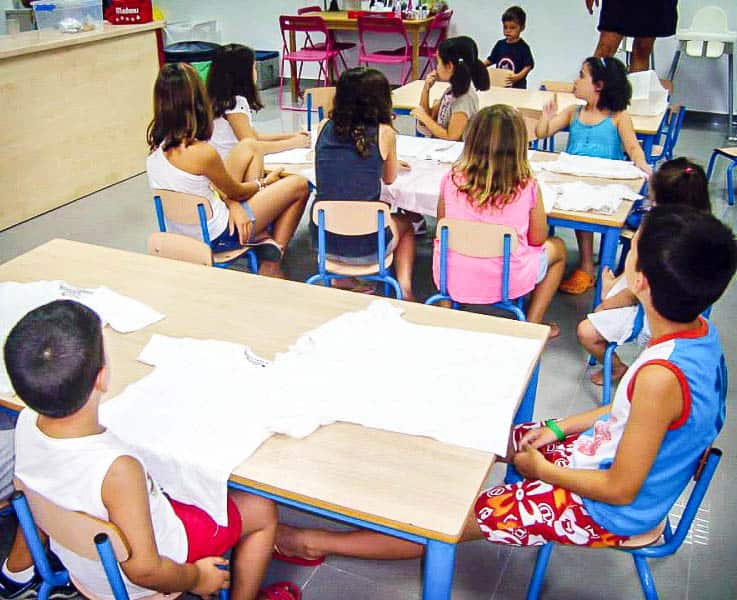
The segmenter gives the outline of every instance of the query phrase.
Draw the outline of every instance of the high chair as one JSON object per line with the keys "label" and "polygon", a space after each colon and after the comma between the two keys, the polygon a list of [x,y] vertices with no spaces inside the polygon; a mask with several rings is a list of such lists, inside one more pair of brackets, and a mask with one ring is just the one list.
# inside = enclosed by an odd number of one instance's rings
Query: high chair
{"label": "high chair", "polygon": [[[395,297],[401,301],[403,297],[398,281],[389,273],[393,260],[393,248],[398,241],[399,235],[391,218],[389,205],[379,201],[321,201],[314,204],[311,213],[313,222],[318,226],[318,272],[307,279],[305,283],[314,284],[320,282],[329,287],[333,279],[359,278],[363,280],[383,282],[384,286],[384,294],[388,296],[390,288],[394,290]],[[351,264],[327,257],[326,232],[339,235],[350,236],[377,234],[377,262],[366,265]],[[386,226],[391,229],[394,243],[388,248],[386,241]]]}
{"label": "high chair", "polygon": [[[632,538],[627,543],[613,549],[630,553],[633,558],[644,596],[648,600],[657,600],[658,596],[653,577],[647,562],[647,558],[660,558],[674,554],[685,540],[721,458],[722,452],[717,448],[708,448],[695,469],[693,486],[675,531],[672,529],[668,516],[660,526],[649,532]],[[536,600],[539,596],[543,583],[548,562],[554,546],[554,542],[548,542],[538,550],[536,562],[527,593],[527,600]],[[656,544],[662,535],[664,542]],[[726,393],[726,384],[723,391]]]}
{"label": "high chair", "polygon": [[[358,63],[367,65],[371,63],[378,64],[402,64],[400,81],[402,85],[406,83],[411,73],[412,55],[412,47],[404,23],[400,18],[391,16],[366,15],[358,17],[357,23],[360,46]],[[367,49],[367,39],[376,39],[376,37],[383,37],[395,40],[395,44],[399,41],[403,41],[403,47],[391,49]],[[365,34],[374,34],[369,37]]]}
{"label": "high chair", "polygon": [[329,115],[332,109],[336,88],[332,87],[318,87],[309,89],[305,91],[307,115],[307,131],[312,131],[312,112],[317,109],[318,115],[318,124],[327,115]]}
{"label": "high chair", "polygon": [[[167,231],[166,224],[167,220],[184,225],[199,226],[203,242],[209,250],[211,242],[206,222],[212,217],[212,208],[208,199],[199,196],[166,190],[154,190],[154,203],[159,229],[162,233]],[[226,268],[243,255],[248,261],[249,269],[254,273],[258,273],[258,261],[254,252],[246,246],[232,250],[210,254],[213,267]],[[172,243],[170,238],[163,243],[164,252],[173,250],[175,254],[182,251],[183,242]],[[186,252],[188,256],[192,255],[192,244]],[[156,243],[162,244],[161,238],[156,238]],[[194,250],[195,255],[200,254]],[[200,262],[199,259],[193,262]]]}

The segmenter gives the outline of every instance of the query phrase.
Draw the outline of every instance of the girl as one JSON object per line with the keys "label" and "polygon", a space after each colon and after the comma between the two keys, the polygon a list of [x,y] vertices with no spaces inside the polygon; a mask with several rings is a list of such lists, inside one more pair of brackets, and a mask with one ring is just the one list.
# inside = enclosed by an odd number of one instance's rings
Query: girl
{"label": "girl", "polygon": [[[319,124],[315,153],[317,191],[315,200],[380,200],[381,183],[391,184],[397,177],[400,167],[396,152],[396,134],[392,126],[392,103],[389,83],[381,72],[363,66],[343,72],[337,84],[335,99],[330,117]],[[412,275],[415,252],[415,242],[409,218],[402,215],[392,215],[393,228],[387,230],[387,246],[394,249],[396,274],[405,300],[413,300]],[[359,264],[370,264],[376,262],[376,234],[363,236],[342,236],[328,235],[327,240],[327,252],[337,260]],[[311,219],[313,242],[317,240],[317,229]]]}
{"label": "girl", "polygon": [[[635,320],[637,300],[628,288],[623,274],[615,278],[609,269],[605,269],[602,274],[602,294],[604,299],[588,317],[580,322],[577,329],[578,338],[583,347],[601,363],[608,343],[612,341],[620,343],[630,337]],[[653,206],[682,204],[705,213],[711,213],[707,179],[702,167],[685,158],[679,158],[664,162],[650,180],[650,199]],[[612,381],[618,381],[624,374],[628,367],[614,352],[612,356]],[[650,339],[649,323],[644,322],[639,341],[644,343]],[[590,380],[597,385],[603,385],[603,371],[599,370],[591,374]]]}
{"label": "girl", "polygon": [[[539,188],[533,177],[527,158],[527,134],[524,120],[518,111],[506,105],[496,105],[483,109],[471,120],[462,155],[442,181],[438,209],[438,219],[443,217],[513,226],[517,230],[519,245],[511,257],[509,297],[516,298],[533,291],[527,314],[529,322],[540,323],[562,278],[566,255],[564,243],[557,237],[547,238],[547,220]],[[502,258],[489,259],[468,257],[448,251],[448,289],[452,298],[461,303],[484,304],[494,303],[501,299]],[[436,239],[433,257],[433,275],[437,285],[439,279],[439,244]],[[559,335],[559,328],[553,323],[551,337]]]}
{"label": "girl", "polygon": [[248,139],[257,142],[256,147],[261,154],[268,154],[296,148],[308,147],[311,141],[307,132],[280,134],[259,134],[252,125],[252,110],[260,110],[263,106],[260,99],[257,86],[257,75],[254,52],[251,48],[238,44],[228,44],[218,48],[212,61],[207,80],[207,91],[212,103],[214,121],[212,137],[210,141],[224,160],[231,175],[239,181],[244,180],[237,177],[243,173],[242,163],[229,158],[232,150],[238,145],[239,141]]}
{"label": "girl", "polygon": [[[476,90],[487,90],[489,86],[489,75],[483,64],[478,58],[478,50],[474,41],[468,36],[445,39],[438,47],[435,70],[427,75],[420,99],[420,106],[414,109],[411,114],[420,122],[433,137],[456,141],[461,140],[468,123],[478,110],[479,103]],[[429,99],[430,90],[437,80],[450,82],[450,87],[434,105],[430,108]]]}
{"label": "girl", "polygon": [[[248,244],[253,245],[261,261],[260,273],[283,277],[280,265],[285,250],[301,218],[309,194],[307,180],[298,176],[281,177],[279,172],[273,172],[266,178],[260,179],[261,166],[257,156],[252,156],[246,163],[245,181],[234,179],[227,171],[220,156],[208,142],[212,134],[213,124],[211,108],[203,85],[198,75],[190,65],[181,64],[166,64],[158,75],[154,90],[154,116],[148,128],[147,137],[151,153],[147,159],[147,173],[151,189],[165,189],[206,197],[212,206],[212,215],[207,224],[213,251],[217,252],[236,248]],[[199,227],[173,224],[168,227],[172,231],[200,239]],[[273,238],[257,238],[273,222]]]}
{"label": "girl", "polygon": [[[618,59],[589,57],[583,63],[573,89],[574,97],[587,101],[584,107],[574,105],[558,114],[556,97],[544,107],[542,117],[536,127],[537,138],[546,138],[565,128],[569,127],[569,137],[566,152],[570,154],[591,156],[619,160],[625,160],[625,153],[642,170],[649,176],[652,171],[636,138],[631,119],[626,110],[631,98],[631,87],[627,77],[625,66]],[[571,294],[580,294],[595,286],[593,254],[593,233],[576,230],[579,252],[579,265],[560,287],[561,291]]]}

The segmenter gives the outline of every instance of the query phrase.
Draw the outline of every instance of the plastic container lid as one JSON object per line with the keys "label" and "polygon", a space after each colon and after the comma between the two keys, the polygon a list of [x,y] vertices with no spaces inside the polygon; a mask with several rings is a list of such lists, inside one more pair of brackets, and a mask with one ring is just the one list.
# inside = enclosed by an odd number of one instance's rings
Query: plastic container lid
{"label": "plastic container lid", "polygon": [[185,41],[168,45],[163,49],[166,63],[183,62],[192,62],[209,61],[213,59],[216,50],[221,46],[217,43],[202,41]]}
{"label": "plastic container lid", "polygon": [[278,58],[279,54],[278,51],[273,51],[255,50],[255,61],[261,61],[276,58]]}

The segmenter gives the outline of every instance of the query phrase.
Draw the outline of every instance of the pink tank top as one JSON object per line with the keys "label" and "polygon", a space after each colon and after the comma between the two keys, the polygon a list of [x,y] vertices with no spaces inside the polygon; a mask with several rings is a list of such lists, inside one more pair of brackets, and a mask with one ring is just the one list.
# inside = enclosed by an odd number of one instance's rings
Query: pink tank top
{"label": "pink tank top", "polygon": [[[509,296],[513,299],[530,292],[535,286],[539,271],[542,246],[531,246],[528,241],[530,214],[537,201],[537,184],[532,178],[525,187],[520,189],[514,200],[500,209],[489,205],[478,208],[469,201],[466,193],[458,190],[452,179],[450,170],[441,180],[441,194],[445,204],[445,217],[450,218],[511,226],[518,232],[518,246],[511,256]],[[452,298],[460,303],[483,304],[498,302],[501,298],[502,276],[502,258],[479,258],[466,256],[448,251],[448,290]],[[436,239],[433,255],[433,277],[437,287],[439,283],[440,243]]]}

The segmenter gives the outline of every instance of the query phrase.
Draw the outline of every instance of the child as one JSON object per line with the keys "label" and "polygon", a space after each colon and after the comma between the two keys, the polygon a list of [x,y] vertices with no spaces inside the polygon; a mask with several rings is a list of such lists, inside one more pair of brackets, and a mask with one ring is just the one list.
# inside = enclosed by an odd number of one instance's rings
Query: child
{"label": "child", "polygon": [[[380,200],[381,183],[391,184],[397,177],[400,167],[396,152],[396,134],[392,126],[392,106],[390,85],[381,72],[363,66],[343,72],[337,84],[333,108],[329,118],[320,123],[315,149],[316,183],[316,201],[329,200]],[[412,275],[415,252],[414,234],[408,218],[404,215],[392,215],[392,227],[387,226],[387,249],[394,249],[396,276],[405,300],[413,300]],[[362,236],[327,235],[327,248],[328,256],[340,261],[359,265],[376,263],[376,233]],[[314,244],[317,239],[317,228],[311,219],[311,228]]]}
{"label": "child", "polygon": [[[478,51],[475,42],[470,38],[463,36],[444,40],[438,47],[436,69],[426,76],[420,100],[420,106],[412,110],[411,115],[419,121],[432,137],[456,141],[462,140],[467,124],[478,110],[479,101],[475,90],[485,90],[489,88],[489,76],[483,64],[478,58]],[[451,83],[450,87],[434,105],[430,108],[429,99],[430,90],[437,80]]]}
{"label": "child", "polygon": [[[624,275],[615,278],[609,269],[605,269],[602,275],[602,292],[604,299],[588,317],[579,323],[577,330],[579,340],[584,348],[601,363],[608,343],[615,340],[619,343],[630,337],[637,309],[637,299],[627,287]],[[685,158],[679,158],[664,162],[651,178],[649,188],[652,205],[670,205],[681,204],[706,213],[711,213],[707,180],[703,170],[700,166]],[[612,380],[615,381],[621,378],[628,368],[614,352],[612,367]],[[645,320],[638,341],[645,344],[649,339],[649,325]],[[597,385],[603,385],[603,372],[599,370],[591,375],[591,381]]]}
{"label": "child", "polygon": [[[154,117],[148,128],[147,139],[151,152],[147,159],[147,171],[150,187],[192,194],[208,198],[212,208],[212,216],[207,223],[212,249],[216,252],[234,249],[246,244],[253,245],[261,261],[260,274],[284,277],[280,265],[286,248],[298,224],[305,207],[309,192],[307,180],[294,174],[283,178],[278,170],[260,180],[262,166],[258,154],[244,157],[244,178],[234,178],[228,173],[220,156],[208,142],[212,135],[213,125],[211,108],[201,81],[191,66],[180,63],[166,65],[161,69],[154,88]],[[170,223],[169,231],[201,239],[200,227]],[[273,240],[265,235],[267,226],[273,222]]]}
{"label": "child", "polygon": [[217,150],[229,171],[238,181],[243,181],[236,176],[243,172],[230,167],[228,156],[241,140],[250,139],[258,142],[257,147],[262,154],[267,154],[295,148],[309,147],[310,141],[308,132],[281,134],[260,134],[253,128],[251,112],[262,108],[257,86],[257,75],[254,52],[251,48],[238,44],[227,44],[217,49],[207,77],[207,92],[212,103],[214,120],[212,136],[210,142]]}
{"label": "child", "polygon": [[[578,79],[574,83],[574,96],[587,102],[584,107],[573,105],[561,113],[557,113],[557,102],[555,98],[544,107],[542,117],[536,127],[537,138],[546,138],[566,127],[570,129],[566,152],[570,154],[591,156],[619,160],[625,160],[625,152],[633,162],[649,176],[652,171],[636,138],[631,119],[626,110],[631,98],[631,88],[624,65],[618,59],[589,57],[582,64]],[[579,252],[579,265],[560,287],[561,291],[571,294],[580,294],[595,286],[593,251],[593,233],[576,230]]]}
{"label": "child", "polygon": [[527,76],[534,67],[534,61],[529,45],[520,37],[526,26],[526,12],[518,6],[512,6],[504,12],[501,19],[503,26],[504,39],[499,40],[494,46],[485,62],[485,66],[493,66],[511,71],[506,80],[505,86],[521,89],[527,89]]}
{"label": "child", "polygon": [[[218,526],[202,509],[178,502],[162,492],[130,447],[99,424],[98,411],[101,399],[108,388],[110,370],[106,357],[100,319],[94,311],[74,301],[55,301],[29,312],[10,332],[3,351],[11,383],[28,408],[20,413],[16,429],[16,476],[30,488],[62,506],[116,524],[129,544],[131,557],[121,564],[127,590],[133,599],[159,592],[191,592],[205,597],[230,586],[233,599],[256,599],[259,585],[272,553],[278,515],[273,501],[241,492],[229,491],[227,527]],[[110,591],[101,563],[82,558],[51,540],[51,547],[76,579],[98,597],[109,597]],[[3,571],[6,577],[27,569],[32,578],[31,559],[22,536],[17,536]],[[219,555],[234,546],[232,574],[221,568],[229,563]]]}
{"label": "child", "polygon": [[[727,286],[737,267],[737,245],[732,231],[710,215],[680,206],[658,206],[651,211],[633,240],[625,268],[627,284],[643,306],[653,329],[653,340],[620,383],[613,403],[563,420],[516,426],[511,434],[509,459],[526,479],[516,484],[497,486],[481,493],[464,532],[464,539],[482,538],[512,545],[540,545],[549,541],[586,546],[617,546],[632,536],[652,531],[662,521],[691,478],[703,453],[712,443],[724,423],[726,383],[722,373],[724,358],[715,326],[698,315],[717,300]],[[416,558],[424,553],[421,545],[367,531],[341,532],[297,529],[279,525],[276,541],[282,553],[312,558],[332,553],[369,558]]]}
{"label": "child", "polygon": [[[462,155],[442,180],[438,208],[438,219],[443,217],[513,226],[518,234],[518,245],[510,260],[510,298],[516,298],[533,291],[527,314],[529,322],[540,323],[563,276],[566,253],[564,243],[557,237],[547,238],[547,220],[539,188],[532,174],[527,158],[527,134],[524,121],[518,111],[506,105],[496,105],[483,109],[471,119]],[[460,303],[489,304],[501,300],[502,258],[473,258],[448,250],[448,289],[452,298]],[[437,286],[439,279],[439,244],[436,239],[433,257],[433,275]],[[560,329],[553,323],[550,337],[557,337]]]}

